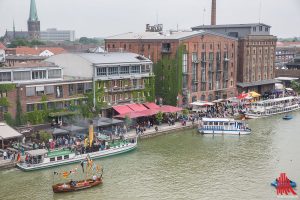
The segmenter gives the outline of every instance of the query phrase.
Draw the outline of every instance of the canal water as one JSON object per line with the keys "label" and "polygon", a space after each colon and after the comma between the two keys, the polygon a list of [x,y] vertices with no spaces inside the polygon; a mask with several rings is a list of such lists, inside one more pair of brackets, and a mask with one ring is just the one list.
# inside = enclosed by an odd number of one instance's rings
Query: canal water
{"label": "canal water", "polygon": [[300,184],[300,113],[293,113],[294,119],[285,122],[280,115],[269,118],[249,121],[249,125],[253,131],[251,135],[243,136],[205,136],[197,134],[195,130],[180,132],[148,139],[140,141],[137,149],[129,153],[95,161],[104,167],[104,181],[103,185],[88,190],[65,194],[53,194],[51,187],[53,180],[53,171],[60,170],[69,170],[80,166],[75,164],[56,168],[32,172],[23,172],[17,169],[0,171],[0,199],[44,200],[53,199],[58,200],[83,199],[120,200],[185,199],[208,199],[221,200],[247,199],[251,200],[258,199],[276,199],[276,190],[269,184],[282,172],[286,172],[289,178]]}

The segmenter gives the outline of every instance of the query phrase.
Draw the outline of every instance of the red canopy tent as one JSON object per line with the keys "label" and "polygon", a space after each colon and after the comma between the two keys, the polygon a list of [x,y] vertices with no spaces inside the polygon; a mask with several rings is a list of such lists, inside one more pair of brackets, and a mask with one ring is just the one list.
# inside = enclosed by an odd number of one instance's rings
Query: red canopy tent
{"label": "red canopy tent", "polygon": [[250,95],[247,93],[242,93],[236,98],[240,99],[244,99]]}
{"label": "red canopy tent", "polygon": [[156,104],[152,102],[147,102],[149,103],[144,103],[145,106],[150,109],[161,109],[159,108],[161,107]]}

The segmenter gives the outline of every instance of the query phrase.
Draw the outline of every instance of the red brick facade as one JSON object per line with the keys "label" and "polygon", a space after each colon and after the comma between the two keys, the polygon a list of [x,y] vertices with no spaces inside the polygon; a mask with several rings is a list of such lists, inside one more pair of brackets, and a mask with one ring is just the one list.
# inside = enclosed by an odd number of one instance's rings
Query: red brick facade
{"label": "red brick facade", "polygon": [[[220,98],[224,98],[231,97],[236,95],[237,58],[237,40],[224,36],[220,36],[216,34],[212,34],[206,33],[207,34],[200,35],[200,34],[180,39],[133,39],[105,39],[105,48],[109,51],[119,49],[144,55],[156,63],[161,59],[163,54],[169,54],[171,58],[174,58],[180,45],[184,45],[186,50],[187,58],[186,64],[187,64],[186,72],[184,71],[183,76],[186,80],[186,84],[183,84],[183,93],[179,95],[179,100],[178,104],[186,106],[193,101],[198,100],[207,100],[211,101]],[[169,44],[169,48],[164,48],[164,44]],[[155,74],[157,80],[160,76],[160,74]],[[209,59],[209,55],[213,55],[211,61]],[[193,60],[193,56],[197,58],[197,60]],[[227,69],[225,71],[225,65],[227,65]],[[204,73],[200,70],[205,69]],[[210,79],[211,86],[209,86],[209,81]],[[205,74],[205,78],[201,77]],[[202,54],[205,53],[205,58]],[[217,67],[217,61],[219,64]]]}

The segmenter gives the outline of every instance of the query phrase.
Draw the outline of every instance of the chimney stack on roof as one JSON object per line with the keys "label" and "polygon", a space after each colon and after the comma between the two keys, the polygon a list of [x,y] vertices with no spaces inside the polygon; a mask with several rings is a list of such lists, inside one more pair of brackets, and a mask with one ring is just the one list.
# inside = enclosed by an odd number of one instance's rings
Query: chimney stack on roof
{"label": "chimney stack on roof", "polygon": [[216,25],[216,0],[212,0],[211,16],[211,25]]}

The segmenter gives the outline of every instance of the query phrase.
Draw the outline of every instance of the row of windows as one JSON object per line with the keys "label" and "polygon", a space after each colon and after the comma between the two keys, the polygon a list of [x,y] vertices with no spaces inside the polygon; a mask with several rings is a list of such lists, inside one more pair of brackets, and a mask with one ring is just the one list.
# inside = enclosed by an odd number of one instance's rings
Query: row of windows
{"label": "row of windows", "polygon": [[[41,85],[43,86],[29,87],[27,87],[26,90],[26,96],[38,96],[55,94],[56,98],[62,98],[64,94],[63,86],[62,85],[56,86],[51,85],[49,86],[45,86]],[[76,84],[72,84],[68,85],[69,96],[75,95],[78,94],[83,94],[89,91],[92,91],[92,83],[80,83]]]}
{"label": "row of windows", "polygon": [[[70,101],[66,101],[64,102],[51,102],[43,103],[31,104],[27,104],[26,108],[27,112],[33,112],[36,108],[36,110],[40,110],[49,109],[49,110],[56,109],[60,109],[69,108],[71,104],[71,102]],[[80,99],[79,101],[78,99],[73,101],[75,106],[80,105]]]}
{"label": "row of windows", "polygon": [[[47,72],[46,70],[35,70],[31,72],[29,71],[23,71],[5,72],[0,72],[0,82],[7,81],[12,81],[11,76],[12,72],[13,74],[13,80],[16,81],[20,81],[24,80],[24,81],[28,80],[45,79],[47,78],[46,74]],[[61,78],[62,74],[61,73],[61,69],[51,69],[53,70],[48,70],[48,77],[49,79],[60,78]]]}
{"label": "row of windows", "polygon": [[151,65],[135,65],[133,66],[129,66],[111,67],[98,67],[97,70],[97,76],[105,76],[127,74],[133,74],[146,73],[150,73],[151,71]]}

